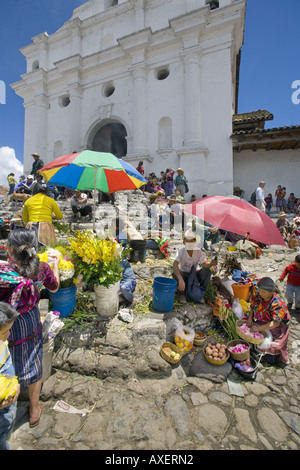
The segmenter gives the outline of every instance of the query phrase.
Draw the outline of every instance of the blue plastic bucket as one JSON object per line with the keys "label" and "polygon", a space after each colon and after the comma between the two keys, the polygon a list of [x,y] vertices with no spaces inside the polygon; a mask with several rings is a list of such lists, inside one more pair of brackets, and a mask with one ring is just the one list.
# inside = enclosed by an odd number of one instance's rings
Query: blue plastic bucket
{"label": "blue plastic bucket", "polygon": [[57,292],[53,293],[49,293],[53,311],[57,311],[60,313],[60,317],[66,317],[71,314],[72,314],[75,308],[76,304],[76,294],[77,288],[75,284],[71,287],[67,288],[60,288]]}
{"label": "blue plastic bucket", "polygon": [[152,301],[153,309],[159,312],[168,312],[172,311],[174,303],[175,295],[177,288],[177,282],[172,278],[159,277],[155,277],[153,284],[153,297]]}

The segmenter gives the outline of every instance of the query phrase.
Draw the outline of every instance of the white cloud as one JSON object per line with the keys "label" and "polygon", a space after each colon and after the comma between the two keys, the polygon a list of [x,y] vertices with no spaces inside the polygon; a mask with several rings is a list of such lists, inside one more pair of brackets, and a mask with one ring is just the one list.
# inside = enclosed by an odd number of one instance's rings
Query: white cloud
{"label": "white cloud", "polygon": [[15,178],[18,182],[20,174],[23,174],[23,165],[16,157],[14,149],[9,147],[0,147],[0,185],[8,186],[7,177],[9,173],[13,172],[15,174]]}

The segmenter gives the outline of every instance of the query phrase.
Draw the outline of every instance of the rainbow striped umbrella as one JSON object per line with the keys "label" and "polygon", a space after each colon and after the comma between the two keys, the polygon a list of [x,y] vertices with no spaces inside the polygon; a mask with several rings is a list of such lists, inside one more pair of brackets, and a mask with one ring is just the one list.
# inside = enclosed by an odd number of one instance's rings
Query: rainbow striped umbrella
{"label": "rainbow striped umbrella", "polygon": [[62,186],[70,189],[83,191],[88,190],[94,190],[94,229],[95,227],[95,195],[96,189],[105,193],[112,193],[124,190],[131,190],[139,188],[147,182],[143,176],[133,167],[129,164],[121,159],[110,153],[97,152],[88,150],[84,150],[83,152],[68,154],[57,158],[42,168],[39,172],[49,184],[56,186]]}
{"label": "rainbow striped umbrella", "polygon": [[66,187],[73,190],[98,190],[107,193],[112,193],[123,190],[130,190],[138,188],[147,182],[145,179],[134,167],[110,153],[104,153],[85,150],[81,152],[69,154],[57,158],[42,168],[40,172],[49,184]]}

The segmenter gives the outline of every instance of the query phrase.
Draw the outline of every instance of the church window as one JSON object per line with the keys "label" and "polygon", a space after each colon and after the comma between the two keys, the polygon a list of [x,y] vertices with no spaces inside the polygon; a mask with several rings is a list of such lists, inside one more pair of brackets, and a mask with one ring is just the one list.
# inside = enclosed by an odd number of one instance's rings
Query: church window
{"label": "church window", "polygon": [[168,117],[164,117],[162,118],[161,118],[158,124],[158,148],[161,149],[167,149],[172,148],[172,120]]}
{"label": "church window", "polygon": [[118,0],[105,0],[104,7],[106,9],[107,9],[114,6],[118,5]]}
{"label": "church window", "polygon": [[32,71],[34,71],[39,69],[39,61],[37,60],[35,60],[32,65]]}
{"label": "church window", "polygon": [[157,80],[164,80],[168,77],[170,73],[168,67],[164,67],[156,70],[155,75]]}
{"label": "church window", "polygon": [[206,4],[209,4],[210,6],[210,10],[213,10],[219,8],[219,0],[206,0]]}
{"label": "church window", "polygon": [[103,93],[105,97],[109,97],[112,96],[115,91],[115,88],[113,84],[106,84],[108,85],[104,85],[103,89]]}
{"label": "church window", "polygon": [[59,157],[63,155],[63,145],[62,141],[56,141],[54,147],[53,159]]}
{"label": "church window", "polygon": [[69,95],[65,95],[59,98],[59,105],[64,108],[68,106],[69,106],[70,102],[70,98]]}

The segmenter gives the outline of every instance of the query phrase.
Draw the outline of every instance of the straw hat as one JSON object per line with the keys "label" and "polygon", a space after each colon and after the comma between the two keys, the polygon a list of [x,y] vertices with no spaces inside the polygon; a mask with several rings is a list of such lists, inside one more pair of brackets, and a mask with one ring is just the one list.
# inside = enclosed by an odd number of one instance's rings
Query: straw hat
{"label": "straw hat", "polygon": [[166,199],[170,201],[179,202],[181,202],[177,200],[176,195],[170,195],[169,197],[168,195]]}
{"label": "straw hat", "polygon": [[33,157],[37,157],[40,158],[40,155],[37,153],[33,153],[32,155]]}
{"label": "straw hat", "polygon": [[177,172],[181,171],[184,175],[184,170],[180,168],[179,168],[175,171]]}
{"label": "straw hat", "polygon": [[183,241],[190,241],[195,239],[197,246],[200,243],[201,239],[202,238],[190,229],[189,229],[184,233],[183,237]]}
{"label": "straw hat", "polygon": [[286,212],[282,211],[280,212],[279,213],[279,217],[283,217],[287,215],[284,213]]}

